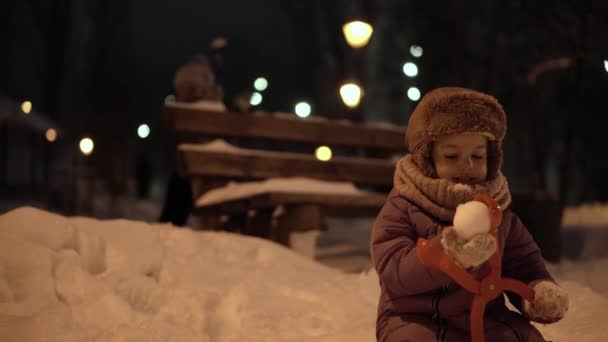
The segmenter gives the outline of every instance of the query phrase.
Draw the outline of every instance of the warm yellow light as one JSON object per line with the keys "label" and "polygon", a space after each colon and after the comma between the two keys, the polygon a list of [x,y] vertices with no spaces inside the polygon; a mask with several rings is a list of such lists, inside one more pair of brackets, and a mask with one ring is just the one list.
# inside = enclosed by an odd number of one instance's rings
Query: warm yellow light
{"label": "warm yellow light", "polygon": [[354,83],[348,83],[341,86],[340,90],[340,94],[343,101],[345,105],[351,108],[357,107],[359,105],[362,95],[363,97],[363,92],[360,86]]}
{"label": "warm yellow light", "polygon": [[45,134],[46,140],[50,142],[54,142],[57,138],[57,133],[55,129],[50,128],[46,130]]}
{"label": "warm yellow light", "polygon": [[371,25],[365,22],[361,21],[353,21],[343,25],[343,32],[347,42],[351,47],[355,48],[359,48],[364,47],[368,43],[373,32],[373,29]]}
{"label": "warm yellow light", "polygon": [[23,113],[28,114],[31,112],[32,107],[32,103],[29,101],[24,101],[21,105],[21,111],[22,109]]}
{"label": "warm yellow light", "polygon": [[315,154],[316,158],[321,161],[327,161],[331,160],[332,156],[332,150],[327,146],[322,145],[324,146],[320,146],[316,149]]}
{"label": "warm yellow light", "polygon": [[85,155],[89,155],[93,152],[94,146],[93,140],[90,138],[86,137],[82,139],[81,140],[79,145],[81,152]]}

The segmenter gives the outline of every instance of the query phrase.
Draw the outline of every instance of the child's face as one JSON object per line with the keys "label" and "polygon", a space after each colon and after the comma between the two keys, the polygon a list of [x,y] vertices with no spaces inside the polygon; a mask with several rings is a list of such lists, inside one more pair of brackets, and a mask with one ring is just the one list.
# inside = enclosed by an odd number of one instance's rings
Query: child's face
{"label": "child's face", "polygon": [[435,170],[439,178],[448,179],[456,183],[469,184],[469,185],[484,182],[487,176],[487,138],[479,134],[457,134],[439,138],[433,145],[432,157],[434,164]]}

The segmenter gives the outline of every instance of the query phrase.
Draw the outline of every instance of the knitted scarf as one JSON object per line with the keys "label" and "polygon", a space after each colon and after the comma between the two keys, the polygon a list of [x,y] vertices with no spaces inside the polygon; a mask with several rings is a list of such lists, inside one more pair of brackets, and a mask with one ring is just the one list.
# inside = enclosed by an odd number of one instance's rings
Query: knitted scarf
{"label": "knitted scarf", "polygon": [[481,184],[469,185],[455,183],[447,179],[440,179],[430,178],[424,175],[416,165],[412,162],[412,155],[407,155],[397,163],[394,175],[394,186],[400,194],[437,218],[446,222],[451,222],[454,216],[456,207],[460,204],[473,200],[474,195],[480,192],[485,192],[494,198],[503,210],[507,208],[511,202],[511,196],[509,190],[507,181],[503,174],[499,171],[494,179],[485,182]]}

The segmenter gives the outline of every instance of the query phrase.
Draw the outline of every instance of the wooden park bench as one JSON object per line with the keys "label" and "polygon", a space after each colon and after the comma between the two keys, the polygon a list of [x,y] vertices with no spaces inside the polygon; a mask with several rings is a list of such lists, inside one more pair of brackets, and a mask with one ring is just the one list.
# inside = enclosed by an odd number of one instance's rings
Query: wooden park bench
{"label": "wooden park bench", "polygon": [[[164,107],[165,121],[174,135],[178,156],[179,170],[191,180],[193,195],[196,203],[194,212],[207,227],[219,226],[221,217],[230,216],[240,223],[240,232],[270,238],[289,246],[289,232],[323,229],[323,219],[327,216],[350,217],[371,217],[377,214],[392,186],[394,169],[397,159],[404,154],[404,127],[389,125],[374,125],[333,120],[311,119],[300,119],[293,115],[284,114],[217,112],[202,110],[186,104],[170,103]],[[231,181],[246,182],[242,184],[259,190],[234,197],[218,197],[208,202],[208,197],[223,191],[228,194],[240,191],[239,186],[231,188],[222,187]],[[318,160],[314,155],[315,148],[322,145],[329,146],[336,155],[329,161]],[[311,182],[292,189],[288,179],[298,182]],[[333,187],[336,183],[340,191],[322,191],[324,186]],[[272,184],[273,179],[277,182],[261,191],[255,186]],[[216,141],[209,143],[217,138],[226,139],[231,144]],[[352,183],[350,190],[344,182]],[[277,216],[277,207],[283,212]]]}

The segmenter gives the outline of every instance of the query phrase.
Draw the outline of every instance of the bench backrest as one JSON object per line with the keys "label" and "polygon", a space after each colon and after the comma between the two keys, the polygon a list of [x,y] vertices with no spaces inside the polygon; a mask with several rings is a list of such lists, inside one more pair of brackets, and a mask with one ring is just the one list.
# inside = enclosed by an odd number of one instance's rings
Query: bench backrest
{"label": "bench backrest", "polygon": [[[165,105],[164,111],[165,119],[179,143],[187,143],[178,147],[178,159],[182,173],[191,178],[251,180],[278,177],[290,177],[301,176],[333,181],[349,181],[359,185],[381,186],[385,190],[392,185],[395,160],[386,157],[393,156],[402,156],[404,152],[404,136],[405,128],[392,125],[373,125],[332,120],[310,119],[302,120],[293,115],[248,114],[242,113],[205,111],[188,104],[173,103]],[[328,162],[318,161],[312,153],[272,152],[273,143],[262,145],[262,150],[248,148],[235,152],[201,148],[192,144],[208,140],[211,138],[246,138],[249,142],[258,140],[284,143],[307,144],[312,146],[327,145],[333,148],[346,148],[347,154],[343,156],[337,155]]]}
{"label": "bench backrest", "polygon": [[196,142],[199,136],[230,137],[257,138],[289,142],[323,145],[333,145],[374,150],[381,150],[401,154],[404,150],[404,127],[389,125],[375,125],[332,120],[323,120],[316,118],[302,120],[293,115],[248,114],[231,112],[216,112],[197,109],[190,104],[170,103],[165,106],[165,113],[167,121],[180,140],[184,142]]}

